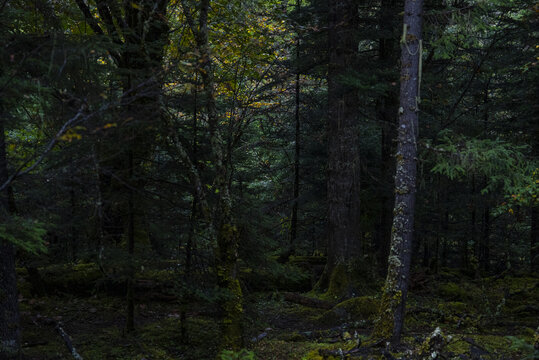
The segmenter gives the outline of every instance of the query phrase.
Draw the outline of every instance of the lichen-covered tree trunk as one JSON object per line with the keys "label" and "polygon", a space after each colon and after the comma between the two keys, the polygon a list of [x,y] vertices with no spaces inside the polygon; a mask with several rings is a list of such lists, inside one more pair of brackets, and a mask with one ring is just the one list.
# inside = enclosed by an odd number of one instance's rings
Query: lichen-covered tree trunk
{"label": "lichen-covered tree trunk", "polygon": [[[0,237],[0,359],[14,359],[18,357],[20,342],[20,326],[15,264],[15,254],[13,245]],[[8,179],[8,174],[3,114],[0,113],[0,184],[4,184]],[[7,189],[0,194],[0,223],[3,223],[5,219],[9,216],[9,197]]]}
{"label": "lichen-covered tree trunk", "polygon": [[388,339],[394,345],[399,343],[403,326],[410,271],[413,236],[416,184],[417,160],[418,111],[421,58],[422,0],[405,0],[403,33],[401,41],[401,77],[398,140],[396,158],[395,193],[395,203],[390,252],[388,260],[388,272],[382,295],[378,317],[373,334],[373,339]]}
{"label": "lichen-covered tree trunk", "polygon": [[327,190],[328,216],[328,262],[325,272],[326,279],[331,281],[332,274],[338,266],[359,258],[360,252],[360,167],[359,138],[356,105],[358,100],[356,89],[346,81],[355,65],[358,45],[355,36],[358,20],[357,2],[350,0],[329,0],[329,38],[328,97],[329,104],[328,119],[328,167]]}

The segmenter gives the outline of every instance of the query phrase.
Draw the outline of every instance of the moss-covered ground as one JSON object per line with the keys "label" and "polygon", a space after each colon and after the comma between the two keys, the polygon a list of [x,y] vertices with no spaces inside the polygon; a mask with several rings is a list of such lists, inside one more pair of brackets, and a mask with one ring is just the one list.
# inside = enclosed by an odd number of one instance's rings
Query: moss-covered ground
{"label": "moss-covered ground", "polygon": [[[244,319],[244,336],[245,348],[258,359],[344,359],[348,358],[369,359],[418,359],[428,357],[421,350],[430,334],[438,327],[442,330],[444,345],[436,357],[442,359],[539,359],[537,328],[539,324],[539,277],[527,275],[510,275],[479,279],[468,277],[454,270],[445,270],[436,275],[422,275],[422,281],[412,282],[402,346],[395,350],[386,349],[384,344],[368,345],[379,302],[379,294],[366,294],[341,302],[331,309],[312,308],[286,301],[279,291],[246,292]],[[21,272],[20,299],[23,329],[23,359],[73,359],[55,328],[59,322],[71,337],[74,346],[84,359],[122,359],[145,360],[174,359],[216,359],[219,342],[219,321],[212,301],[192,303],[186,306],[186,320],[187,340],[181,336],[180,313],[183,305],[173,298],[160,299],[145,295],[138,298],[136,310],[137,330],[133,333],[126,333],[123,329],[125,314],[125,300],[116,294],[84,292],[66,293],[64,285],[59,285],[59,290],[40,297],[32,294]],[[324,298],[322,294],[308,293],[307,296]],[[90,270],[83,275],[94,280]]]}

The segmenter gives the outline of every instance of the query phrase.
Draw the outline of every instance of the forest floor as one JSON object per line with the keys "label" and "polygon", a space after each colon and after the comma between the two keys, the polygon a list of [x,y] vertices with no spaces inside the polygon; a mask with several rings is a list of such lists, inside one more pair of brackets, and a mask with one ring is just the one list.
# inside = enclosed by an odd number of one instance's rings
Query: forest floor
{"label": "forest floor", "polygon": [[[371,359],[411,359],[428,358],[433,350],[424,344],[438,326],[443,335],[438,338],[438,359],[538,359],[539,355],[537,327],[539,323],[539,278],[530,276],[502,276],[480,279],[467,278],[452,270],[433,276],[420,276],[412,287],[408,306],[405,330],[401,347],[391,351],[382,344],[369,345],[368,337],[372,329],[377,307],[377,294],[371,294],[345,301],[330,309],[313,308],[287,301],[281,292],[258,292],[247,294],[245,312],[245,347],[261,360],[342,359],[346,358]],[[215,359],[217,350],[219,329],[214,306],[210,304],[191,304],[187,313],[188,342],[182,341],[180,326],[181,306],[178,301],[148,297],[139,299],[136,309],[137,330],[133,333],[126,333],[123,329],[125,318],[125,302],[122,297],[100,294],[84,296],[61,292],[46,296],[33,296],[25,289],[23,280],[20,302],[23,331],[23,360],[73,359],[55,326],[60,325],[71,338],[74,347],[85,360],[116,359],[120,360]],[[321,294],[303,294],[315,298]]]}

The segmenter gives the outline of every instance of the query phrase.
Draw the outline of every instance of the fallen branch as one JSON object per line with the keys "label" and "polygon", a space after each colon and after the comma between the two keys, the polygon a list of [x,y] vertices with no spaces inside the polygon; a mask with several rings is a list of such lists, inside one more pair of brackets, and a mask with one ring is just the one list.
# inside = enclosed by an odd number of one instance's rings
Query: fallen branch
{"label": "fallen branch", "polygon": [[297,293],[284,293],[284,299],[289,302],[296,303],[307,307],[324,309],[328,310],[333,308],[336,304],[322,300],[308,297]]}
{"label": "fallen branch", "polygon": [[72,355],[74,359],[79,360],[83,360],[83,358],[77,351],[74,346],[70,337],[62,327],[62,323],[51,318],[45,317],[39,317],[39,315],[37,320],[39,320],[48,325],[53,325],[59,334],[62,338],[66,346]]}
{"label": "fallen branch", "polygon": [[55,327],[64,341],[64,342],[71,353],[76,360],[83,360],[82,356],[78,353],[73,345],[71,338],[69,336],[62,327],[60,322],[57,322]]}

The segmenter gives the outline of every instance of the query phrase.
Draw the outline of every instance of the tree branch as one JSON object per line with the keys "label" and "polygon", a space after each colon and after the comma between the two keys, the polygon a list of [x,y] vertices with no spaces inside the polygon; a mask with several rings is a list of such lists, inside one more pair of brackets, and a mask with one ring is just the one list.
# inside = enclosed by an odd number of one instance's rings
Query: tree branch
{"label": "tree branch", "polygon": [[89,25],[95,33],[100,35],[104,35],[104,32],[99,25],[96,20],[91,13],[89,8],[87,4],[82,0],[75,0],[75,1],[79,8],[82,12]]}

